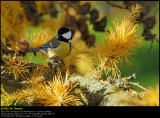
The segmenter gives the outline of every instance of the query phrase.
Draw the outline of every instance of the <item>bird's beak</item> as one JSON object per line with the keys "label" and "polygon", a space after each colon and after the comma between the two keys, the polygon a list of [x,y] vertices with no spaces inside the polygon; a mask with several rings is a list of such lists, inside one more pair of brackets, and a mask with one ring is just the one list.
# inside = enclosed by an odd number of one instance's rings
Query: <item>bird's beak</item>
{"label": "bird's beak", "polygon": [[57,34],[56,38],[58,39],[59,36]]}

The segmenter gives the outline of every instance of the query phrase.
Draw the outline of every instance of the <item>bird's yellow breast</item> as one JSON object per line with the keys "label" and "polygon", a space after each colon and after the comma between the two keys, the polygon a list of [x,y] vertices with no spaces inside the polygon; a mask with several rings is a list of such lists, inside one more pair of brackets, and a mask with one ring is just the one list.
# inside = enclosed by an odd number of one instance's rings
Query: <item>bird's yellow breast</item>
{"label": "bird's yellow breast", "polygon": [[58,56],[60,60],[61,59],[65,57],[70,53],[71,49],[69,48],[71,48],[69,43],[64,42],[60,42],[60,45],[56,48],[53,49],[49,48],[47,52],[47,54],[50,58],[54,56]]}

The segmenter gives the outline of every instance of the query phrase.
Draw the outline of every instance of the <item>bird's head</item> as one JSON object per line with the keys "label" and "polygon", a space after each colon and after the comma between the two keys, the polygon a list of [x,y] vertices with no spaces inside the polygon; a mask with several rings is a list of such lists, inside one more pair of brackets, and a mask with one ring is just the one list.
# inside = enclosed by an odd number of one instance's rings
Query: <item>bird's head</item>
{"label": "bird's head", "polygon": [[58,34],[57,39],[61,41],[69,42],[69,40],[72,40],[72,32],[69,28],[65,27],[61,27],[58,31]]}

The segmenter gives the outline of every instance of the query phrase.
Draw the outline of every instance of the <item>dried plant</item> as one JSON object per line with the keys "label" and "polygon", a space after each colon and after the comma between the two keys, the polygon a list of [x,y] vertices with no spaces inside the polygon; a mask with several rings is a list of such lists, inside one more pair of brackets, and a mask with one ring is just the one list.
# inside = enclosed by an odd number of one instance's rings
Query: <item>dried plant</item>
{"label": "dried plant", "polygon": [[133,23],[137,23],[138,18],[140,17],[141,13],[143,7],[139,4],[134,4],[136,5],[131,5],[130,8],[131,13],[132,13],[130,17],[130,18]]}
{"label": "dried plant", "polygon": [[15,78],[16,79],[18,79],[19,74],[20,75],[24,78],[29,71],[28,68],[30,66],[25,65],[28,63],[26,62],[21,60],[19,57],[15,56],[12,58],[11,57],[7,60],[9,61],[4,60],[5,62],[5,70],[1,73],[8,72],[10,74],[12,70]]}
{"label": "dried plant", "polygon": [[[33,86],[29,86],[27,84],[26,88],[9,95],[8,98],[9,103],[7,104],[12,104],[13,101],[16,100],[16,103],[22,103],[25,101],[26,101],[31,98],[33,99],[33,101],[32,105],[41,106],[79,106],[84,104],[81,102],[81,98],[80,95],[76,94],[74,90],[78,85],[78,82],[77,84],[73,84],[72,82],[69,84],[68,76],[67,75],[63,81],[63,79],[61,73],[59,73],[52,79],[54,80],[47,83],[43,82]],[[33,80],[38,78],[33,78],[35,79],[30,79]],[[32,84],[33,85],[33,81]]]}
{"label": "dried plant", "polygon": [[[105,72],[108,76],[108,73],[112,71],[112,74],[115,79],[119,73],[120,75],[120,71],[118,68],[118,63],[120,63],[124,61],[128,63],[132,63],[130,61],[132,55],[135,54],[136,48],[140,46],[141,42],[141,40],[136,33],[136,32],[138,28],[138,24],[134,24],[133,21],[140,15],[138,15],[140,11],[139,10],[141,7],[138,5],[134,6],[136,7],[132,7],[132,9],[135,12],[132,11],[130,16],[126,18],[120,23],[116,20],[116,22],[113,21],[114,26],[114,30],[110,28],[109,31],[109,33],[105,33],[103,34],[104,38],[102,42],[103,43],[98,43],[95,49],[93,49],[96,54],[97,56],[98,54],[99,59],[96,59],[96,62],[101,62],[98,64],[98,68],[101,70],[105,69],[104,70]],[[139,12],[136,14],[135,10],[136,11]],[[135,14],[137,15],[133,15],[133,14]]]}
{"label": "dried plant", "polygon": [[[135,19],[133,20],[137,19],[136,22],[141,23],[143,24],[144,28],[142,35],[144,37],[143,39],[147,41],[151,41],[151,44],[148,50],[149,53],[150,51],[151,50],[153,46],[153,42],[156,41],[158,44],[159,42],[160,41],[156,38],[156,34],[153,34],[151,30],[152,29],[153,29],[156,23],[156,15],[159,8],[159,6],[154,13],[152,12],[153,15],[152,16],[148,16],[148,14],[151,10],[151,1],[144,2],[138,1],[123,1],[123,6],[117,5],[111,2],[108,1],[106,2],[114,7],[116,7],[122,9],[126,9],[132,11],[133,16],[135,15],[139,16],[140,15],[139,19],[138,17],[133,18]],[[136,11],[138,10],[133,7],[136,3],[137,5],[140,9],[141,9],[141,14],[139,14],[140,12]],[[139,3],[142,6],[138,6]],[[136,14],[134,13],[137,12]]]}
{"label": "dried plant", "polygon": [[29,35],[27,32],[26,35],[24,37],[27,39],[30,45],[30,47],[35,48],[37,48],[43,44],[51,39],[55,36],[57,32],[55,31],[51,31],[51,29],[47,28],[45,28],[43,29],[38,32],[34,32],[33,35]]}

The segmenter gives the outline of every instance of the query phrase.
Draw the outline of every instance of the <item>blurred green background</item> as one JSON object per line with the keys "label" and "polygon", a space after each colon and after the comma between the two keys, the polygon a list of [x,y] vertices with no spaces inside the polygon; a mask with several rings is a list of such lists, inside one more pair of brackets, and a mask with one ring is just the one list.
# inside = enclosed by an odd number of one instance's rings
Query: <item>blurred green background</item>
{"label": "blurred green background", "polygon": [[[136,73],[136,80],[132,80],[132,81],[137,82],[141,83],[139,84],[147,88],[148,87],[156,87],[156,85],[159,85],[159,43],[155,42],[153,43],[153,47],[149,53],[147,53],[151,43],[151,41],[147,41],[143,40],[143,43],[140,48],[137,49],[137,54],[132,56],[134,60],[132,60],[132,65],[128,65],[125,63],[121,64],[119,67],[120,70],[123,76],[128,76],[134,74],[132,73]],[[116,19],[121,21],[129,12],[128,10],[123,10],[112,6],[107,4],[103,2],[94,2],[93,7],[98,9],[101,11],[100,15],[102,18],[105,14],[107,17],[107,22],[106,31],[109,27],[113,27],[112,21]],[[89,30],[90,34],[95,34],[96,36],[96,42],[100,41],[103,37],[102,32],[96,32],[93,30],[93,26],[88,22]],[[152,30],[153,34],[156,34],[156,37],[159,41],[159,11],[156,15],[156,24],[154,28]],[[146,16],[151,16],[156,11],[159,6],[154,2],[152,3],[151,1],[151,9],[148,15]],[[32,61],[35,62],[39,62],[39,61],[44,64],[47,62],[43,61],[43,63],[40,57],[37,61],[37,57],[34,57],[33,54],[26,54],[29,55],[23,58],[26,58],[26,60],[28,56],[30,56],[32,57]],[[38,32],[40,28],[38,27],[30,28],[28,32],[32,34],[35,30],[36,31]],[[140,35],[140,37],[143,31],[143,24],[140,24],[140,26],[137,32]],[[132,87],[140,90],[142,90],[136,87],[132,86],[131,86]]]}

